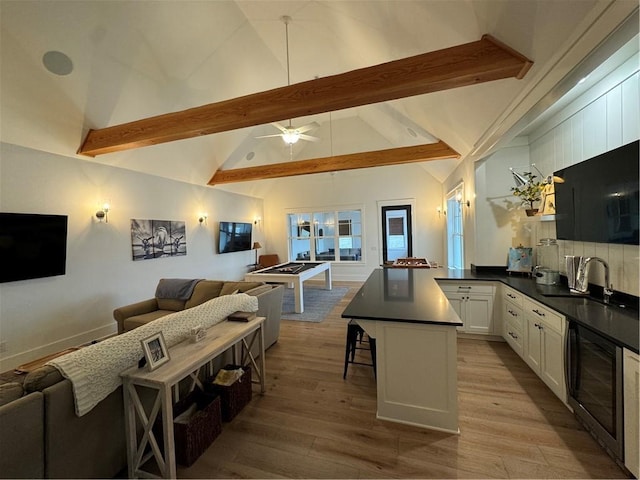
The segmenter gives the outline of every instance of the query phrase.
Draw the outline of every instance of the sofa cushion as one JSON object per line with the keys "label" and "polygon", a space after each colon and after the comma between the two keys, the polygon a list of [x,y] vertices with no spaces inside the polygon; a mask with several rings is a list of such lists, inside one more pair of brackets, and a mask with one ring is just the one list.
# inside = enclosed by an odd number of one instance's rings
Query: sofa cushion
{"label": "sofa cushion", "polygon": [[162,310],[179,311],[184,310],[186,302],[185,300],[164,298],[157,298],[158,309]]}
{"label": "sofa cushion", "polygon": [[175,312],[171,310],[158,310],[144,314],[130,317],[124,321],[124,330],[125,332],[146,324],[152,321],[167,315]]}
{"label": "sofa cushion", "polygon": [[63,375],[54,367],[49,365],[45,365],[38,368],[27,374],[23,385],[25,392],[29,393],[42,390],[63,380]]}
{"label": "sofa cushion", "polygon": [[224,281],[208,280],[201,280],[195,287],[191,297],[185,304],[185,308],[191,308],[219,296],[224,284]]}
{"label": "sofa cushion", "polygon": [[44,465],[44,402],[43,393],[36,392],[24,396],[0,408],[0,478],[45,478]]}
{"label": "sofa cushion", "polygon": [[20,383],[14,382],[9,382],[4,384],[0,385],[0,406],[7,404],[23,396],[24,392],[23,387]]}
{"label": "sofa cushion", "polygon": [[245,293],[246,291],[265,284],[262,282],[247,282],[239,281],[237,282],[229,281],[223,283],[224,284],[220,293],[220,296],[225,295],[229,295],[235,293]]}

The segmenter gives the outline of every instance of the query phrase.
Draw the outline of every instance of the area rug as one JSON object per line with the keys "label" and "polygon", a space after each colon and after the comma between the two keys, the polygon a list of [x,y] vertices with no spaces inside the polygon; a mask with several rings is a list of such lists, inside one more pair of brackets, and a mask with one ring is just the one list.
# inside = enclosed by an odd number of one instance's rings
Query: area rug
{"label": "area rug", "polygon": [[332,290],[325,290],[323,285],[309,285],[305,284],[303,287],[304,312],[295,314],[294,289],[285,288],[282,310],[282,319],[312,322],[321,322],[334,307],[344,296],[349,291],[348,287],[333,287]]}

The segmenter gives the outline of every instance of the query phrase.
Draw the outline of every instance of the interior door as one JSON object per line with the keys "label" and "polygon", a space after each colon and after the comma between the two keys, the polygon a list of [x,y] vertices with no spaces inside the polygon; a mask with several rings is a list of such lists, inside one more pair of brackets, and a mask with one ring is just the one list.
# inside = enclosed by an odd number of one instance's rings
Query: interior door
{"label": "interior door", "polygon": [[411,205],[399,205],[395,206],[385,206],[381,207],[382,243],[382,253],[383,263],[392,263],[398,258],[404,258],[413,256],[412,249],[412,233],[411,210]]}

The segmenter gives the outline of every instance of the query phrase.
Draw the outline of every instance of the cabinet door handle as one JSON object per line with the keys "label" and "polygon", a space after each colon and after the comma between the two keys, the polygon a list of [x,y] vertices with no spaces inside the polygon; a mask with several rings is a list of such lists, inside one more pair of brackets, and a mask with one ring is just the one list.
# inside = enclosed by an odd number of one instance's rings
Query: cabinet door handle
{"label": "cabinet door handle", "polygon": [[509,313],[513,316],[516,317],[518,317],[518,314],[515,312],[509,309],[508,312]]}
{"label": "cabinet door handle", "polygon": [[517,339],[518,339],[518,336],[513,333],[514,332],[509,331],[508,333],[512,338]]}
{"label": "cabinet door handle", "polygon": [[531,310],[538,315],[542,317],[545,317],[545,314],[536,309]]}
{"label": "cabinet door handle", "polygon": [[458,286],[458,289],[461,290],[471,290],[472,287],[470,286]]}
{"label": "cabinet door handle", "polygon": [[507,293],[507,296],[510,298],[515,299],[518,298],[514,295],[510,293]]}

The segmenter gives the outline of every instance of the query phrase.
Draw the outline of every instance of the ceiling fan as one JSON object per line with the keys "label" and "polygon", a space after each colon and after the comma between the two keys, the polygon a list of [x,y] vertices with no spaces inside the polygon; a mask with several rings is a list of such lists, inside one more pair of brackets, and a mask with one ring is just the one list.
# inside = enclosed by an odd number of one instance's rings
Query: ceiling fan
{"label": "ceiling fan", "polygon": [[[282,133],[259,136],[255,138],[281,137],[287,146],[291,146],[301,140],[317,142],[321,139],[306,134],[305,133],[320,126],[316,121],[309,124],[298,127],[293,127],[289,119],[288,126],[284,126],[276,122],[271,123],[271,125],[277,128]],[[291,16],[284,15],[279,18],[285,25],[286,47],[287,77],[287,85],[290,86],[289,46],[288,25],[292,20]]]}
{"label": "ceiling fan", "polygon": [[270,124],[278,129],[282,133],[259,136],[255,138],[282,137],[283,141],[288,145],[292,145],[296,143],[301,139],[303,140],[316,142],[320,140],[319,138],[305,134],[304,133],[320,126],[316,121],[300,127],[293,127],[289,120],[289,126],[284,126],[275,122]]}

